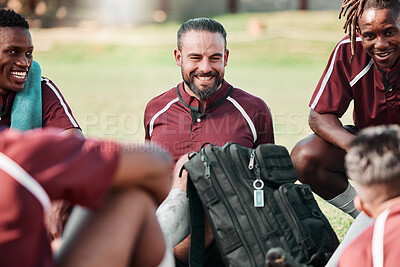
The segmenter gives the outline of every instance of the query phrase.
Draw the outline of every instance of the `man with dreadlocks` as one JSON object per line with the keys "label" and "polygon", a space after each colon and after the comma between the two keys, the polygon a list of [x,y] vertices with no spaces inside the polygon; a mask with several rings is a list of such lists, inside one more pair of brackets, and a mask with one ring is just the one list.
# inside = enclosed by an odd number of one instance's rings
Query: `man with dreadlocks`
{"label": "man with dreadlocks", "polygon": [[[310,185],[314,192],[338,208],[354,217],[358,216],[358,211],[354,208],[353,199],[357,193],[348,181],[344,168],[344,158],[355,133],[360,129],[370,126],[390,124],[400,124],[400,80],[399,76],[400,68],[400,23],[399,19],[400,5],[399,0],[344,0],[340,12],[340,16],[347,16],[344,28],[350,35],[339,42],[332,53],[326,68],[317,86],[310,102],[309,126],[315,133],[296,144],[291,153],[292,160],[302,182]],[[355,220],[344,241],[350,240],[368,225],[366,217],[363,213]],[[354,126],[343,126],[339,118],[344,114],[352,100],[354,100],[354,110],[353,114]]]}
{"label": "man with dreadlocks", "polygon": [[[358,214],[353,202],[356,192],[350,184],[344,170],[344,157],[357,130],[370,126],[386,124],[400,124],[400,79],[398,74],[400,70],[400,29],[399,18],[400,4],[398,0],[345,0],[342,5],[340,15],[348,15],[344,28],[350,34],[339,42],[332,53],[327,66],[319,82],[310,102],[309,124],[314,134],[302,140],[296,145],[291,153],[292,160],[302,182],[310,185],[313,191],[333,205],[355,218]],[[342,126],[339,118],[344,114],[352,100],[354,100],[354,112],[353,117],[355,126]]]}

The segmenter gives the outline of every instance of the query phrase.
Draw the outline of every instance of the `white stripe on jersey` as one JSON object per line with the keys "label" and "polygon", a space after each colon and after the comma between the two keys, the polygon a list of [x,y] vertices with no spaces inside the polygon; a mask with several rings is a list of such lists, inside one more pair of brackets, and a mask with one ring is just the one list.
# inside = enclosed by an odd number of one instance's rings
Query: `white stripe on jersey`
{"label": "white stripe on jersey", "polygon": [[372,242],[372,250],[373,266],[376,267],[383,267],[384,259],[384,236],[385,226],[386,220],[389,214],[389,209],[386,209],[385,211],[380,214],[377,218],[375,222],[373,233]]}
{"label": "white stripe on jersey", "polygon": [[169,102],[166,106],[154,115],[150,121],[149,126],[149,136],[150,138],[154,128],[154,123],[157,118],[162,114],[168,110],[172,104],[180,100],[179,99],[178,97]]}
{"label": "white stripe on jersey", "polygon": [[8,174],[23,186],[37,198],[42,205],[45,213],[50,212],[50,205],[51,201],[48,195],[41,185],[30,175],[20,166],[14,161],[10,158],[4,154],[0,152],[0,169],[1,169]]}
{"label": "white stripe on jersey", "polygon": [[237,108],[246,120],[250,128],[253,135],[253,142],[254,144],[257,140],[257,135],[255,127],[252,121],[249,116],[240,104],[235,100],[232,97],[228,96],[227,99],[229,101]]}
{"label": "white stripe on jersey", "polygon": [[360,80],[369,70],[373,64],[373,60],[371,57],[371,59],[367,66],[354,78],[350,81],[350,85],[352,88],[354,84],[358,82],[358,80]]}
{"label": "white stripe on jersey", "polygon": [[[333,71],[335,61],[337,53],[338,50],[341,45],[346,43],[350,43],[350,39],[346,39],[346,40],[341,41],[337,46],[334,52],[331,62],[327,71],[323,79],[319,90],[314,100],[311,105],[311,109],[315,109],[315,107],[317,104],[322,94]],[[358,74],[355,77],[351,82],[350,80],[350,86],[352,86],[368,72],[373,63],[372,58],[371,60],[367,66]],[[355,41],[361,41],[361,37],[357,37]]]}
{"label": "white stripe on jersey", "polygon": [[50,82],[47,78],[43,78],[42,76],[42,81],[46,81],[47,86],[49,86],[51,90],[52,90],[59,100],[64,110],[64,111],[70,120],[74,127],[78,128],[79,127],[77,123],[74,119],[72,115],[68,110],[66,103],[63,100],[61,96],[57,90]]}

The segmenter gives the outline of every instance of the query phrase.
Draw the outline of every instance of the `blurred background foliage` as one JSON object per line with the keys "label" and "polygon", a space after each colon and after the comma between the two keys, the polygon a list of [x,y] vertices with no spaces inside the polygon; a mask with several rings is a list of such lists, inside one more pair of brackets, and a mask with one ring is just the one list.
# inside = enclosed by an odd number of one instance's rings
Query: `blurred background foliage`
{"label": "blurred background foliage", "polygon": [[215,16],[228,13],[265,12],[288,10],[329,10],[338,9],[340,5],[341,1],[321,0],[204,0],[200,1],[192,0],[85,0],[0,0],[0,7],[6,7],[15,10],[30,19],[34,27],[76,26],[83,25],[112,26],[120,26],[129,27],[153,22],[162,23],[174,20],[185,20],[189,18],[203,16]]}

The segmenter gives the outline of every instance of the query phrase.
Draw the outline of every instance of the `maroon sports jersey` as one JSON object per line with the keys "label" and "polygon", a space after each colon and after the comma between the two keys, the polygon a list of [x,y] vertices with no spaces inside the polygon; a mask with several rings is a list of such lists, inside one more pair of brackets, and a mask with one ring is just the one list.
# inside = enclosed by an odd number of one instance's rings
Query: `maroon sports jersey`
{"label": "maroon sports jersey", "polygon": [[[64,130],[71,128],[76,128],[80,129],[79,125],[73,116],[70,108],[61,93],[56,86],[52,81],[42,76],[41,87],[42,85],[42,119],[43,127],[53,127],[58,128]],[[15,96],[15,92],[11,92],[7,97],[5,101],[1,96],[0,99],[0,105],[4,108],[2,113],[5,113],[0,115],[0,126],[5,126],[10,127],[11,123],[11,110],[14,100]]]}
{"label": "maroon sports jersey", "polygon": [[[86,140],[73,136],[58,136],[59,130],[46,130],[39,129],[22,133],[13,130],[0,132],[0,152],[8,157],[24,170],[40,184],[51,200],[65,199],[73,203],[95,208],[99,206],[103,200],[113,178],[119,156],[119,149],[115,143]],[[9,175],[4,167],[0,167],[0,266],[48,267],[54,265],[48,236],[44,224],[44,210],[40,201],[29,191],[16,180],[14,175]]]}
{"label": "maroon sports jersey", "polygon": [[[368,228],[351,243],[347,246],[340,257],[338,267],[352,267],[356,266],[373,267],[372,258],[379,258],[379,252],[383,252],[383,266],[390,267],[399,265],[399,260],[398,249],[400,245],[400,233],[399,229],[400,219],[400,204],[395,205],[397,206],[392,207],[387,215],[383,213],[379,215],[374,224]],[[374,256],[372,257],[372,240],[373,234],[376,241],[374,251]],[[376,232],[374,234],[374,227],[376,228]],[[379,220],[378,226],[377,225],[378,220]]]}
{"label": "maroon sports jersey", "polygon": [[160,95],[154,98],[147,104],[144,117],[144,122],[147,140],[157,143],[171,153],[176,161],[182,155],[191,151],[198,151],[204,143],[209,142],[222,147],[228,141],[237,143],[249,148],[256,147],[260,144],[267,143],[274,143],[274,139],[272,119],[269,109],[264,101],[238,88],[234,88],[224,80],[220,89],[215,92],[207,101],[204,115],[197,112],[199,105],[198,99],[187,94],[183,88],[183,82],[178,85],[178,89],[175,87]]}
{"label": "maroon sports jersey", "polygon": [[360,129],[370,126],[386,124],[400,124],[400,80],[399,76],[400,66],[400,60],[391,68],[383,69],[374,64],[372,58],[367,54],[362,46],[360,36],[356,40],[356,53],[351,63],[351,46],[349,38],[345,37],[336,46],[330,57],[329,61],[309,104],[312,109],[321,114],[327,113],[334,114],[340,117],[344,114],[352,100],[354,100],[354,107],[353,118],[355,126]]}

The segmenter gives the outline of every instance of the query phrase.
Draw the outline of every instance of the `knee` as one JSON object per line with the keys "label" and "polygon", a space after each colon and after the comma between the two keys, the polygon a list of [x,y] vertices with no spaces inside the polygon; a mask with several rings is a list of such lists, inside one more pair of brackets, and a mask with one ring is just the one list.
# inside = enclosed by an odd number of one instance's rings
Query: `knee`
{"label": "knee", "polygon": [[153,214],[155,211],[157,206],[153,197],[146,191],[141,189],[135,188],[129,188],[131,189],[126,189],[124,193],[123,193],[128,205],[137,208],[137,209],[146,213]]}
{"label": "knee", "polygon": [[115,214],[121,216],[128,217],[132,220],[141,221],[149,216],[154,213],[155,213],[156,207],[155,201],[149,193],[143,190],[136,188],[135,187],[119,190],[115,190],[111,191],[106,201],[105,206],[113,210]]}
{"label": "knee", "polygon": [[302,183],[309,184],[313,182],[315,174],[316,174],[321,166],[320,162],[321,156],[314,148],[306,144],[299,142],[292,150],[290,156],[294,166],[295,170],[299,177],[299,179]]}

